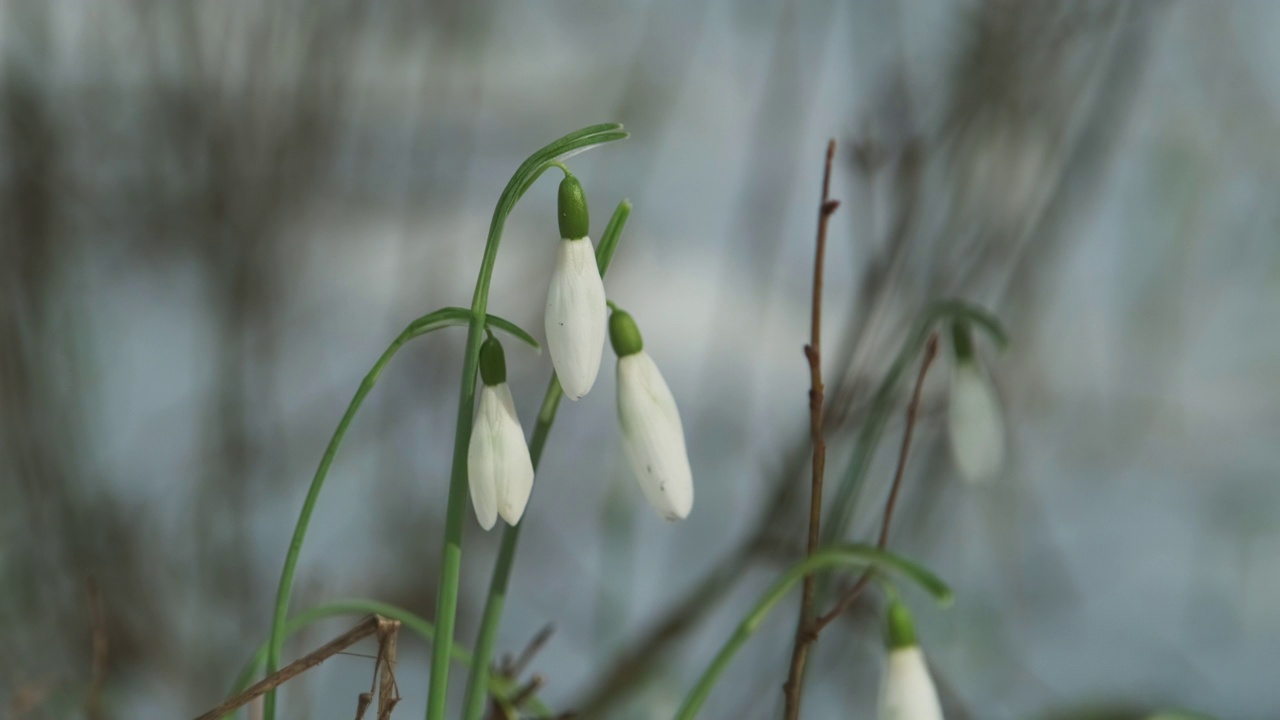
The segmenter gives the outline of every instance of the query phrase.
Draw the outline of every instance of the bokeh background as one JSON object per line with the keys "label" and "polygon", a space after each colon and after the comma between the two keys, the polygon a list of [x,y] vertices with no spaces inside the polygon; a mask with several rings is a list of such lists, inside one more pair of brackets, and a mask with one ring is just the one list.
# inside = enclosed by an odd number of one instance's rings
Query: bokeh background
{"label": "bokeh background", "polygon": [[[873,388],[915,315],[931,298],[960,297],[997,311],[1013,338],[1006,352],[979,344],[1008,413],[1010,456],[1003,478],[987,489],[963,485],[948,459],[945,432],[946,353],[931,376],[890,546],[935,568],[959,594],[947,611],[908,591],[951,718],[1139,717],[1175,705],[1237,719],[1280,717],[1280,241],[1280,49],[1280,6],[1272,3],[731,1],[633,0],[618,3],[10,0],[0,7],[0,703],[8,717],[189,718],[215,705],[268,629],[275,584],[304,491],[329,435],[365,370],[407,321],[439,306],[467,304],[493,205],[514,167],[535,148],[581,125],[619,120],[633,137],[571,160],[591,199],[595,234],[622,197],[636,205],[606,285],[636,317],[684,412],[698,501],[688,521],[667,525],[645,503],[619,458],[610,358],[592,394],[562,406],[531,502],[498,648],[516,653],[548,622],[556,631],[532,664],[550,706],[592,717],[665,718],[756,595],[801,551],[807,472],[807,337],[813,239],[825,141],[838,139],[824,329],[831,404],[829,473],[842,473]],[[385,371],[336,461],[301,559],[295,609],[350,595],[380,598],[432,617],[463,331],[416,340]],[[870,595],[824,635],[811,662],[806,717],[871,717],[883,658],[879,600]],[[542,180],[509,220],[489,307],[541,335],[541,310],[556,239],[553,179]],[[796,607],[792,598],[760,629],[713,696],[704,717],[777,717]],[[346,654],[290,683],[282,694],[286,718],[349,717],[373,670],[370,658]],[[467,519],[459,641],[471,645],[498,539]],[[896,410],[870,473],[850,540],[873,537],[903,424]],[[510,376],[522,420],[531,426],[551,364],[510,343]],[[403,637],[398,717],[419,717],[425,704],[426,648]],[[351,624],[318,625],[287,647],[301,655]],[[101,677],[101,709],[90,706],[95,665]],[[94,632],[108,641],[95,662]]]}

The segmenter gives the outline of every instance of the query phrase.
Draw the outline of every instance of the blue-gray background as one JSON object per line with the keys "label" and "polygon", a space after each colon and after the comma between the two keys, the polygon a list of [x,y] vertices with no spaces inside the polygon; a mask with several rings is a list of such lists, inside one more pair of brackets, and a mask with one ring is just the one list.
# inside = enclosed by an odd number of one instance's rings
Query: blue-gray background
{"label": "blue-gray background", "polygon": [[[636,207],[606,285],[636,317],[683,410],[698,492],[692,517],[671,526],[648,508],[619,460],[610,355],[590,396],[562,406],[528,511],[499,648],[514,653],[546,622],[557,630],[533,663],[549,705],[624,718],[666,717],[746,608],[800,547],[803,493],[762,532],[759,525],[779,483],[804,493],[808,322],[812,243],[824,142],[838,139],[825,318],[828,386],[838,390],[828,470],[839,478],[874,385],[915,314],[930,297],[959,296],[998,311],[1014,339],[1006,353],[981,346],[1007,411],[1011,451],[1004,478],[985,490],[962,486],[946,455],[944,354],[930,381],[891,546],[935,568],[959,594],[946,612],[908,593],[952,718],[1056,717],[1094,706],[1137,716],[1160,707],[1187,706],[1230,718],[1280,717],[1280,486],[1280,209],[1274,197],[1280,174],[1280,5],[1157,2],[555,2],[10,2],[0,5],[0,706],[18,717],[78,717],[91,679],[89,586],[96,582],[104,612],[106,717],[191,717],[219,701],[245,656],[266,636],[278,570],[314,464],[364,371],[408,320],[442,305],[467,304],[494,202],[513,169],[534,148],[581,125],[620,120],[633,137],[570,161],[589,192],[595,234],[623,196]],[[447,331],[416,342],[394,359],[350,432],[321,499],[299,569],[295,608],[360,594],[432,616],[463,331]],[[868,717],[875,700],[883,651],[874,597],[824,635],[812,662],[806,717]],[[508,224],[489,307],[541,335],[541,309],[556,239],[553,179],[531,190]],[[792,599],[763,626],[714,693],[704,717],[776,717],[794,620]],[[732,570],[718,602],[660,654],[634,694],[602,693],[602,679],[715,569]],[[369,659],[342,655],[287,686],[285,717],[348,717],[372,670]],[[467,519],[459,641],[472,644],[497,539]],[[850,539],[873,536],[903,424],[895,410]],[[550,361],[509,344],[510,377],[523,423],[531,427]],[[398,717],[421,716],[427,658],[420,640],[403,638]],[[348,622],[309,630],[289,653],[320,645]],[[757,533],[767,539],[739,567],[736,549]]]}

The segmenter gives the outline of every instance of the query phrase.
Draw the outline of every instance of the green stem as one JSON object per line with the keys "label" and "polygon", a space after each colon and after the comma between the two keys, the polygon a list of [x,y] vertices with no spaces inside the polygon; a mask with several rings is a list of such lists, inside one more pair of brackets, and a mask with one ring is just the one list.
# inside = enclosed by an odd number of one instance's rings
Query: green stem
{"label": "green stem", "polygon": [[[493,572],[472,662],[466,692],[463,716],[464,720],[480,720],[485,710],[486,687],[490,686],[490,663],[503,610],[509,581],[520,534],[520,525],[504,527],[499,554]],[[532,434],[529,446],[531,461],[536,472],[548,436],[556,415],[562,392],[557,376],[553,371]],[[602,276],[606,273],[621,234],[631,210],[631,204],[624,199],[617,207],[597,247],[597,264]]]}
{"label": "green stem", "polygon": [[694,718],[719,678],[743,644],[751,637],[769,613],[785,596],[794,585],[807,575],[842,566],[882,565],[896,570],[918,582],[940,602],[944,604],[951,602],[951,591],[943,582],[921,566],[871,546],[849,545],[823,549],[792,566],[768,589],[721,649],[693,687],[676,715],[677,720],[688,720]]}
{"label": "green stem", "polygon": [[[363,379],[334,432],[323,455],[307,493],[288,549],[277,592],[272,621],[272,627],[266,655],[268,675],[278,670],[285,631],[285,625],[297,563],[313,511],[338,449],[354,417],[385,367],[400,348],[414,338],[440,328],[458,325],[472,317],[471,312],[450,306],[413,320],[391,343]],[[271,690],[264,698],[264,720],[273,720],[275,715],[275,691]],[[495,318],[495,324],[506,328],[515,326],[507,321]]]}
{"label": "green stem", "polygon": [[[289,619],[285,627],[285,637],[289,636],[319,621],[339,616],[376,614],[401,622],[403,626],[414,632],[430,643],[434,641],[435,631],[433,625],[425,619],[396,606],[372,600],[358,599],[336,601],[298,614]],[[258,648],[242,670],[229,694],[235,695],[243,691],[253,680],[265,664],[270,642],[268,641]],[[515,683],[498,677],[489,683],[490,691],[504,702],[509,702],[517,690]],[[535,696],[528,701],[529,708],[535,715],[545,718],[554,717],[552,711]],[[451,652],[451,661],[464,665],[471,662],[472,655],[464,648],[455,645]]]}
{"label": "green stem", "polygon": [[505,188],[494,211],[473,298],[459,397],[451,473],[447,503],[441,566],[441,575],[436,604],[436,627],[440,639],[433,647],[427,708],[427,720],[444,720],[447,708],[449,661],[455,624],[461,563],[461,543],[467,496],[467,451],[472,429],[477,364],[493,270],[506,219],[520,198],[540,175],[562,158],[601,143],[627,137],[619,125],[607,124],[585,128],[549,144],[528,158],[517,170]]}

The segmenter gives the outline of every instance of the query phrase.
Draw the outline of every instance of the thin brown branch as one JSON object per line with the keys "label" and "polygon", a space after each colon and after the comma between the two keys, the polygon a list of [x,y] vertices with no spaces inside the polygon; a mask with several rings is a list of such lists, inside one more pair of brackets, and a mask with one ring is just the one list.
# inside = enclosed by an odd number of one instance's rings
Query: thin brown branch
{"label": "thin brown branch", "polygon": [[[515,659],[506,654],[495,669],[496,675],[515,683],[535,656],[543,649],[554,633],[554,625],[549,623],[540,629],[530,640],[525,647]],[[525,685],[517,689],[508,700],[502,700],[495,695],[491,700],[489,718],[493,720],[513,719],[518,717],[520,707],[529,701],[546,680],[536,673]]]}
{"label": "thin brown branch", "polygon": [[87,589],[92,643],[91,679],[86,699],[86,717],[90,720],[102,720],[103,716],[102,698],[108,654],[108,641],[105,616],[102,604],[101,593],[96,581],[91,577],[88,581]]}
{"label": "thin brown branch", "polygon": [[554,625],[549,623],[536,633],[519,656],[504,669],[504,673],[513,680],[518,679],[533,658],[546,644],[554,632]]}
{"label": "thin brown branch", "polygon": [[376,667],[380,675],[377,720],[389,720],[394,707],[400,701],[400,696],[395,678],[394,669],[397,659],[397,643],[401,622],[379,617],[379,625],[377,632],[379,643],[379,659]]}
{"label": "thin brown branch", "polygon": [[[809,395],[812,465],[810,508],[806,554],[811,555],[817,551],[820,540],[820,527],[826,450],[824,436],[823,406],[825,389],[822,381],[821,362],[821,318],[824,268],[827,230],[830,218],[839,205],[838,201],[830,199],[830,182],[836,143],[833,138],[827,145],[819,210],[814,267],[813,293],[811,307],[811,340],[804,350],[810,367],[811,385]],[[803,674],[811,641],[806,630],[813,621],[814,610],[815,577],[809,574],[804,579],[800,612],[787,681],[783,686],[785,698],[784,719],[796,720],[799,715]]]}
{"label": "thin brown branch", "polygon": [[[895,473],[883,516],[877,547],[884,549],[887,545],[891,522],[896,506],[905,473],[905,468],[918,415],[924,381],[938,351],[938,337],[935,332],[927,340],[921,365],[907,410],[907,419]],[[818,619],[810,626],[808,634],[815,640],[818,634],[852,605],[870,582],[873,570],[868,568],[857,580],[830,611]]]}
{"label": "thin brown branch", "polygon": [[251,686],[241,693],[225,701],[211,710],[197,717],[196,720],[215,720],[228,714],[259,696],[275,688],[363,639],[376,633],[384,619],[375,615],[371,615],[350,630],[321,647]]}

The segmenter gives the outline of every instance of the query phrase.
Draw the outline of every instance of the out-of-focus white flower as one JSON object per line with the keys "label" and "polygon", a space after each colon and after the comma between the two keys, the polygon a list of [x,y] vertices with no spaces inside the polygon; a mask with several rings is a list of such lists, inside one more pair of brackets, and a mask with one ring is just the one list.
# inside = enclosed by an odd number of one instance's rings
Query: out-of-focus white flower
{"label": "out-of-focus white flower", "polygon": [[501,345],[491,336],[482,346],[480,356],[480,369],[483,385],[468,448],[468,477],[471,497],[479,524],[487,531],[493,527],[499,514],[512,526],[519,522],[531,493],[534,471],[522,428],[515,409],[511,392],[506,382],[505,361]]}
{"label": "out-of-focus white flower", "polygon": [[953,458],[963,478],[974,483],[986,483],[998,476],[1003,464],[1005,452],[1005,429],[999,400],[989,379],[975,360],[967,328],[957,325],[955,332],[956,361],[952,372],[948,424]]}
{"label": "out-of-focus white flower", "polygon": [[914,629],[909,612],[900,603],[894,602],[889,610],[889,642],[890,648],[881,701],[881,720],[944,720],[936,689],[923,654],[916,640]]}
{"label": "out-of-focus white flower", "polygon": [[593,246],[588,234],[588,216],[585,196],[575,176],[567,175],[561,184],[559,195],[559,219],[561,238],[546,303],[545,322],[548,349],[564,394],[573,401],[585,395],[593,385],[598,374],[606,331],[606,297]]}
{"label": "out-of-focus white flower", "polygon": [[687,517],[693,505],[694,490],[682,423],[674,398],[657,366],[644,351],[639,331],[630,315],[622,310],[615,310],[610,319],[610,337],[617,356],[617,393],[618,413],[625,451],[645,496],[664,518],[675,521]]}

